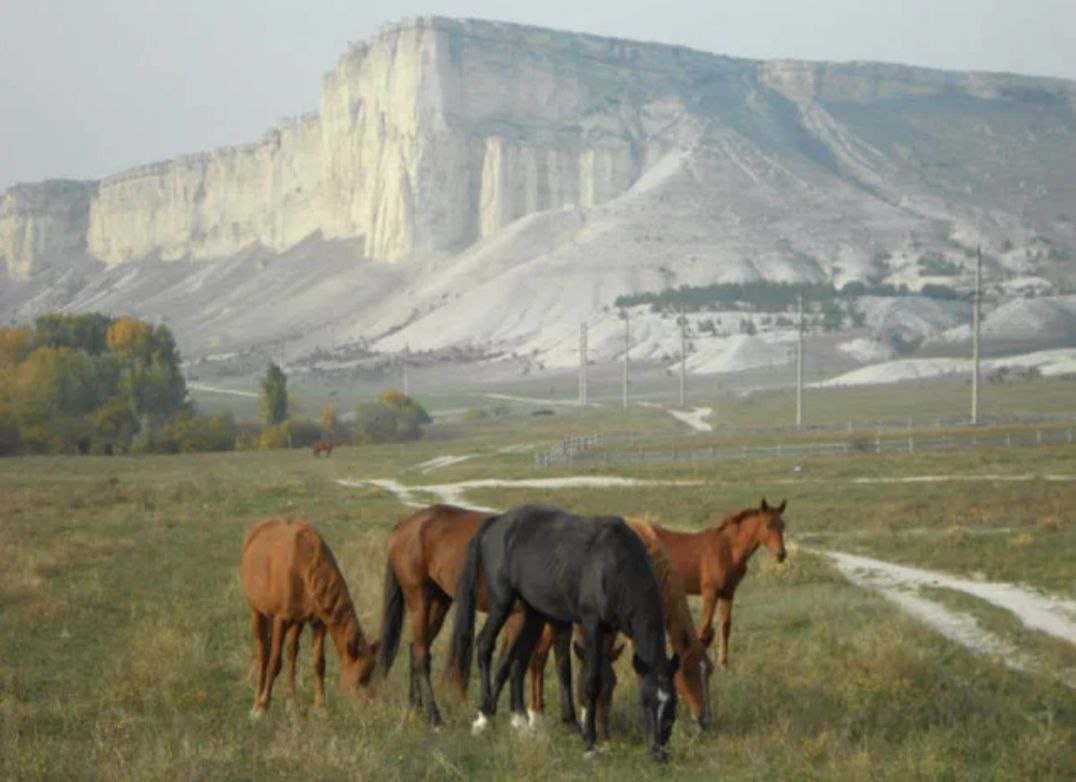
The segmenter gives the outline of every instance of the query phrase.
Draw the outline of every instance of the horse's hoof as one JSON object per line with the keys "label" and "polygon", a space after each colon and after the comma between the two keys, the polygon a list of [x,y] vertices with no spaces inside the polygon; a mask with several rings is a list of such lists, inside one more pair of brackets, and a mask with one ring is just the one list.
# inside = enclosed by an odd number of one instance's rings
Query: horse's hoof
{"label": "horse's hoof", "polygon": [[520,730],[525,730],[529,728],[530,722],[528,718],[522,714],[514,712],[511,717],[510,724],[513,729]]}
{"label": "horse's hoof", "polygon": [[265,713],[266,709],[264,707],[256,706],[250,710],[249,716],[252,721],[256,721],[261,719]]}
{"label": "horse's hoof", "polygon": [[528,726],[533,729],[539,725],[541,718],[541,714],[530,709],[527,709],[527,718]]}
{"label": "horse's hoof", "polygon": [[586,760],[599,760],[602,756],[601,752],[597,747],[592,747],[584,752],[583,758]]}
{"label": "horse's hoof", "polygon": [[486,728],[489,721],[485,714],[480,712],[475,720],[473,721],[471,729],[472,735],[480,735]]}

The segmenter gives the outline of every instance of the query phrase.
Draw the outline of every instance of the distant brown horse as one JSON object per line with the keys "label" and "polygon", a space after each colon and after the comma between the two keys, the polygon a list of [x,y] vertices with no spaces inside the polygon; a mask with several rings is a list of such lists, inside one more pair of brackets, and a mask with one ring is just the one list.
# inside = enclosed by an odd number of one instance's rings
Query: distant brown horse
{"label": "distant brown horse", "polygon": [[773,508],[763,498],[759,507],[742,510],[713,526],[697,532],[679,531],[653,525],[654,530],[665,546],[682,579],[687,593],[702,595],[703,606],[699,626],[699,635],[704,645],[709,647],[714,639],[713,623],[715,606],[720,610],[721,628],[719,647],[719,663],[723,669],[728,668],[728,644],[731,627],[731,610],[736,589],[746,573],[748,561],[761,544],[775,555],[778,562],[783,562],[786,556],[783,534],[786,525],[781,515],[786,507],[786,501]]}
{"label": "distant brown horse", "polygon": [[[698,635],[690,613],[683,582],[668,553],[652,525],[641,519],[625,518],[627,523],[645,544],[654,565],[661,593],[667,633],[672,649],[680,658],[681,664],[674,678],[678,691],[685,697],[692,715],[703,729],[708,728],[711,718],[709,683],[713,666]],[[531,679],[530,708],[533,714],[540,714],[544,707],[544,672],[553,635],[547,627],[532,655],[529,668]],[[608,736],[609,709],[616,678],[611,669],[603,672],[603,681],[597,704],[596,717],[604,735]],[[515,620],[502,631],[506,645],[518,631],[520,622]],[[613,661],[619,656],[620,648],[609,648],[605,651]],[[587,651],[577,644],[575,653],[583,659]],[[612,647],[613,638],[609,637],[606,642]]]}
{"label": "distant brown horse", "polygon": [[313,447],[313,455],[315,458],[324,453],[326,457],[330,457],[334,447],[334,443],[332,441],[324,440],[316,443]]}
{"label": "distant brown horse", "polygon": [[379,642],[367,643],[354,609],[346,583],[331,552],[320,536],[303,520],[272,518],[257,523],[249,530],[244,541],[240,572],[242,587],[250,605],[255,657],[255,697],[251,717],[260,717],[268,708],[275,679],[280,672],[282,647],[287,636],[289,648],[289,684],[294,691],[294,664],[302,626],[308,622],[312,625],[315,684],[315,707],[325,708],[324,677],[324,636],[328,630],[341,661],[340,686],[349,695],[368,684],[375,662]]}

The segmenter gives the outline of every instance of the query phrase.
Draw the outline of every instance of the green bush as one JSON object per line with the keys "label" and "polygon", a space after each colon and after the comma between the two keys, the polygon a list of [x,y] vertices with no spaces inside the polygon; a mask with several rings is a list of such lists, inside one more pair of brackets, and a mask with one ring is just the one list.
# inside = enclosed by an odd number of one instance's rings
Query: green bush
{"label": "green bush", "polygon": [[421,436],[421,426],[431,423],[432,419],[421,406],[409,397],[398,390],[391,389],[381,393],[377,401],[361,403],[357,408],[355,425],[357,437],[360,441],[377,443],[406,441],[416,439]]}

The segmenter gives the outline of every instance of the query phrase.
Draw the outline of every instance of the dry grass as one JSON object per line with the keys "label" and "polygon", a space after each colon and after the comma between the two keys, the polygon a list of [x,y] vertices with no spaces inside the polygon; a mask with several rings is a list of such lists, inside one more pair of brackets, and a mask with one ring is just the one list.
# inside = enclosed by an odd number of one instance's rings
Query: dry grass
{"label": "dry grass", "polygon": [[[0,729],[0,779],[441,779],[804,778],[849,779],[970,778],[1029,779],[1065,778],[1076,765],[1076,708],[1071,692],[1049,677],[1013,673],[940,639],[875,596],[850,586],[820,560],[795,550],[784,567],[759,553],[737,598],[729,673],[715,676],[716,730],[701,735],[686,720],[677,725],[668,767],[653,766],[639,742],[631,672],[624,667],[612,715],[615,737],[598,763],[584,763],[579,742],[552,722],[533,737],[516,736],[501,718],[490,735],[473,739],[466,728],[472,709],[441,693],[448,725],[435,734],[406,709],[406,653],[372,702],[348,703],[336,689],[336,656],[329,652],[329,715],[313,714],[307,636],[301,653],[298,697],[291,699],[281,685],[267,719],[253,725],[248,719],[250,638],[237,578],[238,549],[246,528],[254,519],[276,512],[308,516],[329,542],[342,565],[368,636],[378,635],[385,535],[407,511],[385,492],[340,488],[333,477],[385,477],[439,453],[489,449],[491,455],[415,481],[533,474],[527,458],[494,457],[495,429],[485,429],[475,442],[342,450],[316,463],[306,453],[257,453],[129,459],[21,459],[0,462]],[[834,532],[840,548],[844,532],[867,530],[857,546],[889,558],[1004,578],[1018,557],[1019,573],[1049,588],[1073,577],[1055,550],[1072,551],[1071,525],[1038,526],[1042,507],[1060,517],[1071,504],[1071,488],[1064,485],[848,487],[843,476],[876,471],[972,470],[956,453],[948,463],[939,458],[812,461],[809,481],[791,485],[785,463],[660,468],[652,473],[723,482],[700,488],[474,493],[475,501],[501,506],[538,497],[583,511],[648,512],[667,522],[696,527],[765,496],[789,496],[789,531]],[[901,535],[903,529],[933,525],[942,533],[958,517],[961,530],[1006,523],[1029,526],[1032,543],[1014,548],[1004,538],[968,534],[959,545],[937,546],[937,538]],[[1063,472],[1057,452],[1044,450],[1037,463],[1028,455],[1017,469]],[[444,643],[435,648],[435,671],[444,663]]]}

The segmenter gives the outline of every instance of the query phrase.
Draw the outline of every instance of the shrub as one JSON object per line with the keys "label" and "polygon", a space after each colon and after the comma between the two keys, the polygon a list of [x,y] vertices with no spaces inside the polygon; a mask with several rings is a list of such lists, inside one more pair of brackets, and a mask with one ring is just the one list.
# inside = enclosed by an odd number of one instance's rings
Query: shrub
{"label": "shrub", "polygon": [[376,402],[361,403],[357,408],[355,425],[358,439],[374,443],[402,441],[416,439],[421,436],[421,426],[433,422],[423,408],[408,396],[397,390],[391,389],[381,393]]}

